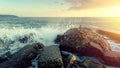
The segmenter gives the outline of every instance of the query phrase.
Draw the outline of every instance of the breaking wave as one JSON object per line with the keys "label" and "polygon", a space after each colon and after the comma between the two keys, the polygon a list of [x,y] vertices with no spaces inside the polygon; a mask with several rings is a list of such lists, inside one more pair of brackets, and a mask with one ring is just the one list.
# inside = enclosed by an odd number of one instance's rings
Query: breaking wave
{"label": "breaking wave", "polygon": [[[71,28],[78,27],[81,25],[83,26],[81,27],[89,27],[95,29],[100,29],[98,28],[104,29],[102,28],[100,27],[106,27],[102,25],[105,25],[103,24],[107,25],[104,22],[104,24],[96,22],[82,22],[81,20],[77,19],[73,20],[75,19],[68,19],[64,21],[64,19],[62,20],[63,19],[58,20],[60,19],[53,19],[53,21],[49,20],[46,20],[46,19],[42,21],[38,19],[36,20],[32,20],[28,19],[27,21],[23,19],[21,20],[22,19],[18,20],[18,19],[14,21],[5,22],[7,21],[0,21],[0,55],[7,53],[7,52],[14,53],[20,49],[21,48],[28,44],[33,43],[38,43],[38,42],[42,43],[47,46],[51,45],[55,45],[54,40],[58,34],[62,34],[67,31],[67,30]],[[113,51],[120,51],[120,44],[116,43],[113,41],[108,39],[108,41],[110,44]],[[28,22],[30,23],[27,23]]]}
{"label": "breaking wave", "polygon": [[14,27],[8,28],[10,27],[6,28],[8,27],[4,28],[0,28],[0,33],[1,31],[0,36],[0,55],[1,55],[7,52],[13,53],[17,51],[21,48],[28,44],[33,43],[38,43],[38,42],[42,43],[47,46],[56,44],[54,42],[54,40],[58,34],[62,34],[66,31],[71,28],[76,27],[76,25],[73,25],[63,26],[63,28],[61,27],[56,27],[53,25],[52,27],[51,25],[47,26],[49,25],[38,28],[30,28],[18,27]]}

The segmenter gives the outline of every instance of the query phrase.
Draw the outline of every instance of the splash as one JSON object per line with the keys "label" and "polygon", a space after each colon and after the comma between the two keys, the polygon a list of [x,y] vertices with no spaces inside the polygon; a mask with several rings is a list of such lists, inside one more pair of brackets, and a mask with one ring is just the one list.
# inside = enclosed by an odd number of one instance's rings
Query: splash
{"label": "splash", "polygon": [[62,34],[66,31],[71,28],[76,27],[76,25],[70,25],[72,24],[68,25],[65,25],[61,27],[56,27],[61,25],[57,24],[55,25],[51,24],[48,24],[48,25],[40,27],[41,28],[30,28],[18,27],[14,27],[8,28],[10,27],[6,28],[8,27],[4,28],[0,28],[0,33],[1,31],[0,38],[0,55],[1,55],[7,52],[15,53],[17,51],[21,48],[28,44],[33,43],[38,43],[38,42],[42,43],[47,46],[51,45],[55,45],[54,40],[58,34]]}

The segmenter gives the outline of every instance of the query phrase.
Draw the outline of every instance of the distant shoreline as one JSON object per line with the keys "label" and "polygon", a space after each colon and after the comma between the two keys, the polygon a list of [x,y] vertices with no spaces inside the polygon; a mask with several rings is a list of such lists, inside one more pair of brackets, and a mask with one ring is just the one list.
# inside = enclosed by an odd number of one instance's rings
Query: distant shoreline
{"label": "distant shoreline", "polygon": [[14,15],[0,15],[0,18],[18,18],[18,16]]}

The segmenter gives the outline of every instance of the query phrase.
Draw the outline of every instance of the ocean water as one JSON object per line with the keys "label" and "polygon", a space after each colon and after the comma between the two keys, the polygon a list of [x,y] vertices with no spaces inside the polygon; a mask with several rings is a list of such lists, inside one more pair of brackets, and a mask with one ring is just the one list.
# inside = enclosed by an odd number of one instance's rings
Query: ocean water
{"label": "ocean water", "polygon": [[[41,17],[21,17],[17,18],[8,18],[0,19],[0,55],[1,55],[8,52],[13,53],[14,53],[27,44],[39,42],[42,43],[47,46],[54,45],[54,40],[58,34],[62,34],[71,28],[75,28],[80,26],[81,25],[83,27],[88,27],[92,29],[102,29],[112,31],[118,33],[120,33],[120,26],[119,28],[120,23],[119,18],[82,18],[78,17],[72,18],[57,18]],[[109,43],[110,41],[111,46],[113,50],[114,51],[120,51],[120,44],[116,43],[111,40],[108,40]],[[22,41],[23,40],[25,41]]]}

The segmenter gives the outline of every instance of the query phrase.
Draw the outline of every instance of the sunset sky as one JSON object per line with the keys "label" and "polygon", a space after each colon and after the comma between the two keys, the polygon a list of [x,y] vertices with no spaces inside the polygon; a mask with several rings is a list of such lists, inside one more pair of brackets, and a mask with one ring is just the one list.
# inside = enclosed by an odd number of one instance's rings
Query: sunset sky
{"label": "sunset sky", "polygon": [[120,0],[0,0],[0,14],[8,14],[22,16],[29,17],[27,16],[32,17],[30,16],[35,17],[120,17]]}

